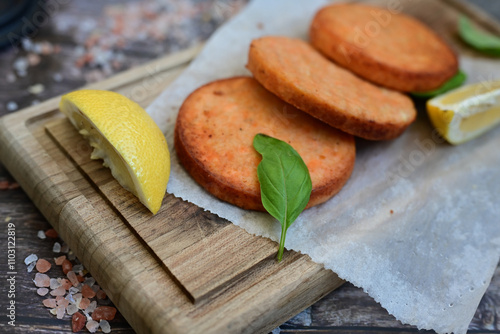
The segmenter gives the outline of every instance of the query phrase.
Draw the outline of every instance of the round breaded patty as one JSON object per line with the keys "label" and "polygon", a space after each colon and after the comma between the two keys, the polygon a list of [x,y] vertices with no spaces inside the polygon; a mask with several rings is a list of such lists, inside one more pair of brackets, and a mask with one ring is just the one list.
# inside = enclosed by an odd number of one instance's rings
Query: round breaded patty
{"label": "round breaded patty", "polygon": [[356,3],[330,5],[319,10],[314,17],[310,29],[310,41],[313,46],[335,62],[364,78],[380,85],[401,91],[410,92],[427,91],[437,88],[453,76],[458,70],[458,61],[456,56],[447,44],[429,28],[414,18],[401,14],[395,14],[387,9]]}
{"label": "round breaded patty", "polygon": [[343,131],[369,140],[383,140],[395,138],[401,134],[416,117],[416,111],[410,98],[398,92],[379,87],[359,78],[347,70],[335,64],[324,57],[310,45],[302,40],[284,37],[270,36],[257,39],[251,42],[247,67],[264,87],[285,101],[330,125]]}
{"label": "round breaded patty", "polygon": [[312,182],[312,192],[307,208],[326,201],[339,191],[348,179],[353,169],[355,158],[355,144],[352,136],[330,127],[284,102],[266,90],[251,77],[237,77],[213,82],[196,89],[184,102],[179,112],[175,128],[175,148],[180,162],[194,179],[209,192],[220,199],[246,209],[265,211],[261,201],[260,185],[257,174],[257,167],[262,158],[252,146],[255,134],[262,133],[287,142],[298,152],[308,167]]}

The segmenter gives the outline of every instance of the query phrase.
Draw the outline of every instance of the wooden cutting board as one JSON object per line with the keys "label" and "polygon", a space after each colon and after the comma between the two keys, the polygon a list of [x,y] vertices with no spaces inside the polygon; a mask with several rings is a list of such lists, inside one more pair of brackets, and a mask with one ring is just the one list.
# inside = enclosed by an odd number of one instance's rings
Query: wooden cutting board
{"label": "wooden cutting board", "polygon": [[[316,301],[343,283],[337,275],[314,262],[306,255],[288,251],[279,265],[275,260],[277,244],[267,239],[251,235],[229,222],[170,195],[166,196],[159,214],[153,216],[129,193],[118,184],[101,162],[89,159],[91,148],[58,110],[59,96],[43,103],[4,117],[0,121],[0,156],[4,164],[37,206],[100,284],[137,332],[146,333],[252,333],[269,331]],[[165,57],[85,88],[114,90],[132,98],[145,107],[178,76],[200,49],[196,47],[180,53]],[[500,33],[498,24],[461,2],[427,0],[418,2],[402,1],[404,11],[417,17],[432,27],[448,40],[460,54],[476,55],[456,38],[456,21],[459,14],[464,13],[485,29]]]}

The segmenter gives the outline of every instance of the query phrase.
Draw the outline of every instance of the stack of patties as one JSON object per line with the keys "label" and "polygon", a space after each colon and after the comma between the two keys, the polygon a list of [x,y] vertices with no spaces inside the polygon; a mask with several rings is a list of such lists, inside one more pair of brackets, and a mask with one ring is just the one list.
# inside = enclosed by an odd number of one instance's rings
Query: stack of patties
{"label": "stack of patties", "polygon": [[[378,86],[361,78],[401,91],[427,90],[435,88],[454,75],[458,68],[456,58],[448,46],[424,25],[409,17],[389,13],[390,20],[363,46],[357,45],[355,31],[362,29],[374,18],[370,13],[382,9],[358,4],[341,4],[325,7],[318,12],[311,25],[310,38],[313,46],[299,39],[274,36],[262,37],[251,42],[247,67],[255,77],[238,77],[215,81],[197,89],[184,102],[179,112],[175,130],[175,147],[180,161],[193,178],[210,193],[223,200],[243,208],[263,211],[257,168],[261,158],[252,145],[254,135],[262,133],[289,143],[300,155],[309,169],[313,187],[308,207],[323,203],[337,193],[347,181],[354,167],[355,147],[353,135],[370,140],[388,140],[398,137],[416,118],[416,111],[410,98],[400,92]],[[330,62],[317,49],[336,62]]]}

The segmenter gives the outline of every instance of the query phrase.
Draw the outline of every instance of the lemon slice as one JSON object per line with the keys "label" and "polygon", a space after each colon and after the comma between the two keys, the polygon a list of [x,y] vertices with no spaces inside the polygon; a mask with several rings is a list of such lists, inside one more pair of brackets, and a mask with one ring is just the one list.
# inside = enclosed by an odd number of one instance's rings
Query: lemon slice
{"label": "lemon slice", "polygon": [[60,102],[60,109],[87,140],[94,149],[91,155],[91,159],[104,159],[103,165],[110,168],[113,176],[124,188],[131,192],[154,214],[158,212],[165,194],[170,172],[170,156],[166,140],[162,132],[148,114],[138,104],[115,92],[95,90],[78,90],[63,96]]}
{"label": "lemon slice", "polygon": [[437,130],[446,140],[452,144],[459,144],[472,139],[480,135],[494,127],[500,123],[500,80],[467,85],[451,91],[443,95],[438,96],[432,99],[427,102],[427,111],[431,121]]}

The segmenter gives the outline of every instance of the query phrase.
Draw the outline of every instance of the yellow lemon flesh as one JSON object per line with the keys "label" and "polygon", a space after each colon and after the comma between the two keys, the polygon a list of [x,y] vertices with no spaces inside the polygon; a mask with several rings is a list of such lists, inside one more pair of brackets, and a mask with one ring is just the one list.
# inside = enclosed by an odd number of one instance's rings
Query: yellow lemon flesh
{"label": "yellow lemon flesh", "polygon": [[131,192],[154,214],[158,212],[165,194],[170,172],[170,156],[166,140],[163,134],[156,124],[141,106],[116,92],[94,90],[78,90],[63,96],[60,102],[60,109],[87,140],[94,149],[91,155],[91,159],[104,159],[103,165],[110,168],[113,176],[124,188]]}
{"label": "yellow lemon flesh", "polygon": [[451,144],[459,144],[472,139],[491,129],[500,123],[500,80],[467,85],[436,97],[427,102],[427,111],[431,121],[440,134]]}

